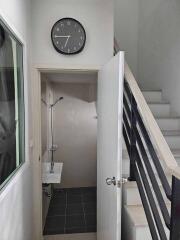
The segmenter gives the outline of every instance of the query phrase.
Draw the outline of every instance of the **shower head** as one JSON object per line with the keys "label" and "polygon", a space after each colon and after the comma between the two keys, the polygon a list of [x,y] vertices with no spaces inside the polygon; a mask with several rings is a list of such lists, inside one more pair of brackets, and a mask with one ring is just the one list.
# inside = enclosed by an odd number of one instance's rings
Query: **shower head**
{"label": "shower head", "polygon": [[59,97],[55,102],[55,103],[50,106],[53,107],[60,101],[64,99],[63,97]]}

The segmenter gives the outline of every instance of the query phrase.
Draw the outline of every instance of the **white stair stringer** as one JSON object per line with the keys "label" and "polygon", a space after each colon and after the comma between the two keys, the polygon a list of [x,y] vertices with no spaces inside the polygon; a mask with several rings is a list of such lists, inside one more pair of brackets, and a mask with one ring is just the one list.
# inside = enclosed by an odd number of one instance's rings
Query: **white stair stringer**
{"label": "white stair stringer", "polygon": [[[123,194],[122,225],[122,240],[152,240],[144,210],[136,182],[126,182],[123,187]],[[168,102],[163,101],[161,91],[143,91],[143,94],[163,134],[175,158],[180,166],[180,117],[175,116],[171,116],[170,105]],[[130,162],[128,154],[126,148],[125,143],[123,143],[123,173],[124,177],[129,176],[129,172]],[[159,187],[163,195],[164,200],[170,210],[170,202],[166,197],[161,183],[158,177],[157,178]],[[172,176],[167,174],[169,183],[171,184]],[[169,230],[164,226],[166,230],[167,238],[169,240]],[[157,173],[152,163],[152,165],[153,169],[156,175]]]}

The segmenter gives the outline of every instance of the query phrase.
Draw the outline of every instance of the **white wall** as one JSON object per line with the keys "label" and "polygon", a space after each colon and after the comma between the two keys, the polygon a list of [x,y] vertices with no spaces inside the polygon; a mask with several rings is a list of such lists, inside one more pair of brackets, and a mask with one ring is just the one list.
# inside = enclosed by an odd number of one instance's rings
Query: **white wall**
{"label": "white wall", "polygon": [[[54,109],[54,143],[58,145],[58,149],[55,153],[55,162],[63,162],[62,180],[61,187],[79,187],[96,186],[96,176],[97,154],[97,125],[95,99],[91,103],[92,97],[92,84],[68,83],[53,83],[53,89],[54,101],[61,96],[65,97],[62,101],[58,103]],[[96,86],[97,85],[93,84],[94,93],[96,90]]]}
{"label": "white wall", "polygon": [[121,50],[125,52],[126,60],[130,67],[133,72],[134,75],[137,76],[137,72],[138,50],[138,24],[139,4],[139,0],[114,0],[115,4],[114,5],[114,27],[115,25],[114,31],[115,37]]}
{"label": "white wall", "polygon": [[[24,165],[1,192],[0,195],[0,211],[1,215],[0,220],[0,239],[3,240],[31,240],[33,239],[32,232],[33,234],[32,223],[32,188],[31,167],[30,162],[26,162]],[[5,20],[17,34],[18,36],[24,40],[27,45],[27,50],[29,50],[30,26],[30,16],[31,8],[30,1],[26,0],[13,0],[9,1],[5,0],[0,0],[0,16],[4,18]],[[29,74],[31,69],[26,67],[31,65],[29,61],[27,65],[27,54],[25,60],[25,88],[30,90],[30,84],[27,88],[27,83],[31,83],[30,82]],[[28,107],[27,91],[26,94],[26,117],[28,117]],[[30,153],[27,145],[26,154],[26,161],[28,160],[28,153]],[[25,138],[28,139],[28,134]],[[28,126],[26,129],[28,130]],[[31,160],[31,154],[30,157]]]}
{"label": "white wall", "polygon": [[[33,0],[33,20],[32,24],[33,28],[33,63],[36,65],[59,66],[78,66],[78,65],[90,67],[98,67],[105,63],[112,57],[113,53],[113,1],[105,0],[67,0]],[[52,26],[55,22],[64,17],[70,17],[74,18],[78,20],[82,23],[85,28],[87,36],[87,40],[86,45],[84,49],[81,53],[74,56],[68,56],[62,55],[55,51],[52,45],[50,35]]]}
{"label": "white wall", "polygon": [[180,4],[179,0],[154,0],[150,1],[146,0],[140,0],[139,21],[139,45],[138,50],[139,54],[138,63],[138,73],[141,86],[145,89],[163,89],[164,97],[172,103],[173,111],[180,114],[180,96],[179,92],[180,88],[180,69],[179,65],[180,61],[180,30],[179,32],[180,24]]}

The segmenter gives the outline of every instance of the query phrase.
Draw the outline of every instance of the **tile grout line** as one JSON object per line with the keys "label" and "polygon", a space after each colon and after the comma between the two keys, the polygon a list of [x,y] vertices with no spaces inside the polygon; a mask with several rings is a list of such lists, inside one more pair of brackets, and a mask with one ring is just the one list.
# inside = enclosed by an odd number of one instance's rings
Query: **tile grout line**
{"label": "tile grout line", "polygon": [[83,193],[81,189],[81,194],[82,204],[83,212],[85,225],[85,232],[87,232],[87,225],[86,221],[85,208],[83,198]]}

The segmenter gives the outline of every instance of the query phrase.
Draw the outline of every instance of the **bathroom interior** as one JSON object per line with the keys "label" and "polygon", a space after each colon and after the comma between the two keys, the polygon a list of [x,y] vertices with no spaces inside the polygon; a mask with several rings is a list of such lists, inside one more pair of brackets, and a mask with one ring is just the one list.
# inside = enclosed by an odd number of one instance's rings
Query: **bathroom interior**
{"label": "bathroom interior", "polygon": [[49,72],[41,73],[41,131],[42,153],[42,221],[43,235],[48,235],[96,232],[96,206],[97,164],[97,76],[97,72],[93,71],[64,71],[60,72]]}

